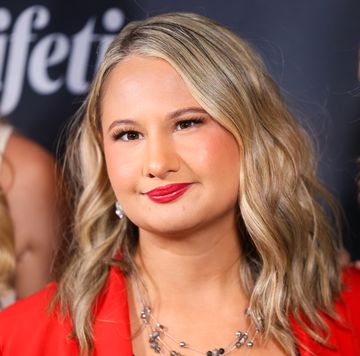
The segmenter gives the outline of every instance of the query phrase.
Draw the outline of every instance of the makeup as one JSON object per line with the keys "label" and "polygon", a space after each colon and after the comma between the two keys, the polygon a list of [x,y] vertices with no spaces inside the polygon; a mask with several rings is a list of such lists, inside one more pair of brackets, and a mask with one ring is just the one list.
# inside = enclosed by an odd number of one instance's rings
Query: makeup
{"label": "makeup", "polygon": [[192,183],[178,183],[174,184],[170,184],[156,188],[145,193],[151,200],[157,203],[167,203],[173,201],[181,196],[190,188],[191,184]]}

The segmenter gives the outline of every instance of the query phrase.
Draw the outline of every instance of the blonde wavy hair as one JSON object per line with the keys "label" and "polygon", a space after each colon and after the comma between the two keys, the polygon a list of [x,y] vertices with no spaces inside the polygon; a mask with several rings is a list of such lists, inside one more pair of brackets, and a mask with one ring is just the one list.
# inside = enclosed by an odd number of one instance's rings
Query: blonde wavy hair
{"label": "blonde wavy hair", "polygon": [[[130,55],[148,56],[164,59],[176,69],[197,101],[212,117],[233,134],[240,148],[239,235],[242,255],[240,275],[253,312],[265,320],[264,339],[274,338],[293,356],[296,352],[296,340],[291,330],[289,319],[290,314],[303,326],[306,332],[322,343],[326,343],[327,328],[320,312],[336,317],[332,303],[341,291],[337,256],[341,243],[324,210],[337,211],[331,196],[316,177],[316,164],[308,136],[296,122],[286,107],[277,87],[266,71],[263,64],[247,43],[221,25],[203,16],[187,13],[171,13],[128,24],[112,42],[92,84],[89,94],[73,125],[66,161],[67,171],[72,182],[71,195],[75,211],[73,225],[74,240],[71,251],[71,260],[60,281],[55,301],[60,301],[63,312],[70,312],[74,330],[82,354],[90,354],[93,349],[92,322],[92,307],[108,276],[110,265],[116,265],[127,275],[135,272],[133,257],[138,241],[137,228],[127,219],[119,221],[114,214],[115,196],[107,176],[102,145],[101,122],[101,108],[104,84],[116,65]],[[115,257],[120,249],[123,257],[119,262]]]}
{"label": "blonde wavy hair", "polygon": [[[15,253],[14,234],[12,221],[10,216],[7,202],[5,194],[1,186],[0,187],[0,297],[12,288],[14,284],[15,264]],[[3,164],[4,164],[4,160],[0,152],[0,171]]]}

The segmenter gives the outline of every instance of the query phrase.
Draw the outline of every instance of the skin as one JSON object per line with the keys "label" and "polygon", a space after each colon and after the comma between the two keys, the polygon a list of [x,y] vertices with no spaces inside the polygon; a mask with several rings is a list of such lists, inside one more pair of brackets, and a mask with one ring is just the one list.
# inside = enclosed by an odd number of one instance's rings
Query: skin
{"label": "skin", "polygon": [[[116,66],[105,83],[101,114],[104,150],[109,178],[116,196],[128,218],[139,227],[139,246],[135,257],[147,289],[154,313],[161,322],[168,326],[172,335],[177,335],[203,350],[226,345],[234,340],[234,331],[246,328],[248,322],[244,316],[248,300],[242,289],[239,276],[240,247],[238,241],[236,222],[236,209],[239,187],[239,148],[233,136],[208,115],[195,100],[179,75],[165,60],[131,56]],[[140,329],[139,304],[135,297],[133,281],[128,280],[128,287],[132,332],[136,335],[133,341],[135,355],[153,355],[153,351],[149,348],[147,332]],[[145,192],[168,183],[192,183],[186,193],[170,203],[161,204],[151,201]],[[264,347],[252,350],[252,355],[260,355],[265,349],[268,355],[283,355],[275,343],[271,342]]]}
{"label": "skin", "polygon": [[16,255],[16,270],[15,285],[17,298],[22,298],[32,294],[45,286],[51,278],[51,271],[54,254],[58,241],[58,226],[56,204],[57,199],[56,194],[55,169],[54,161],[44,149],[20,135],[16,133],[11,135],[4,153],[7,162],[2,165],[0,172],[0,184],[3,188],[8,202],[10,213],[14,227]]}

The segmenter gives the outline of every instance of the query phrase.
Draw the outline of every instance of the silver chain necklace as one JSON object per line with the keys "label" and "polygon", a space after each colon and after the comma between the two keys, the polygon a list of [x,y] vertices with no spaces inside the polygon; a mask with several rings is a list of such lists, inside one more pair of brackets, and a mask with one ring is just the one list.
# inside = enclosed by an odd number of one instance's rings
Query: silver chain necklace
{"label": "silver chain necklace", "polygon": [[[253,328],[254,330],[251,334],[251,325],[247,331],[238,330],[234,334],[234,340],[228,345],[210,350],[206,351],[193,347],[188,343],[183,340],[179,339],[168,333],[168,329],[162,324],[157,321],[153,315],[150,306],[145,303],[137,283],[135,283],[139,300],[142,306],[140,314],[140,318],[149,332],[149,336],[148,340],[149,346],[154,352],[161,355],[174,356],[185,356],[181,351],[176,351],[175,348],[179,350],[188,350],[198,354],[209,356],[216,356],[227,355],[241,348],[245,347],[250,350],[254,345],[255,340],[258,335],[263,329],[263,318],[253,318],[251,310],[248,307],[245,312],[246,317],[251,317],[251,321],[256,320]],[[175,346],[170,346],[166,339],[167,338]]]}

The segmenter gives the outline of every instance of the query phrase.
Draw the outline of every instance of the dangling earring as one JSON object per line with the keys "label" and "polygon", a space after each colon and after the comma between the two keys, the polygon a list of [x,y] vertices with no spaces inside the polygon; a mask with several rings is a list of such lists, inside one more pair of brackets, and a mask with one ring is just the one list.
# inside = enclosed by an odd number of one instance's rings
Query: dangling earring
{"label": "dangling earring", "polygon": [[119,219],[123,219],[124,215],[124,213],[118,201],[115,204],[115,213],[118,217]]}

